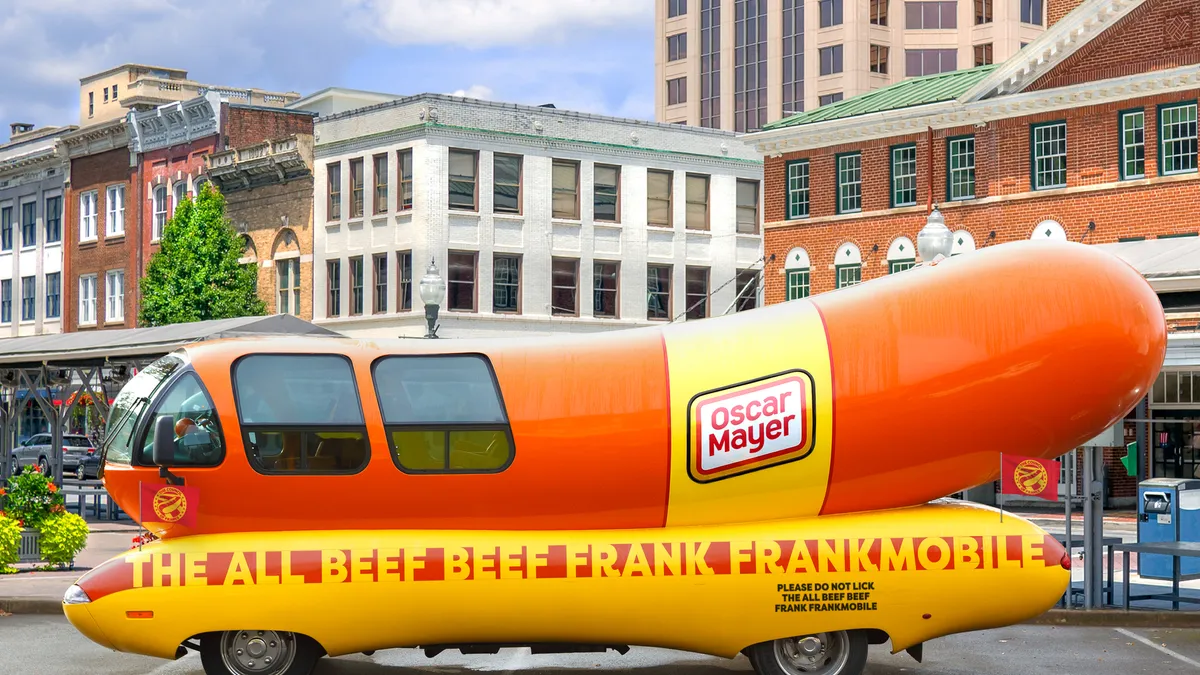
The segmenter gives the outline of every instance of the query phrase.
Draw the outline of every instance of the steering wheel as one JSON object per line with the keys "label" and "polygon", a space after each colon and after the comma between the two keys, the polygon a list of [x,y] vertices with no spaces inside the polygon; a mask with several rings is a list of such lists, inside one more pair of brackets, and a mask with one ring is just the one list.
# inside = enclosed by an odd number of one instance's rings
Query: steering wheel
{"label": "steering wheel", "polygon": [[176,440],[180,440],[185,434],[202,429],[210,434],[210,439],[214,441],[207,444],[195,446],[192,450],[198,460],[205,462],[213,461],[219,456],[220,450],[215,441],[216,437],[212,421],[208,415],[202,413],[195,418],[183,417],[176,422],[175,428]]}

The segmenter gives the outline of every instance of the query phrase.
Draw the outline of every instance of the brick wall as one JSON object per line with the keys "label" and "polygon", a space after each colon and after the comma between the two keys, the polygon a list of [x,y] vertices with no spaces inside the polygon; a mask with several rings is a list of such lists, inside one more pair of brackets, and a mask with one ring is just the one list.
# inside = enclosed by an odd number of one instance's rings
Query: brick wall
{"label": "brick wall", "polygon": [[1149,0],[1128,14],[1102,35],[1091,41],[1057,67],[1034,83],[1028,90],[1035,91],[1092,81],[1128,76],[1200,63],[1200,3],[1195,0]]}
{"label": "brick wall", "polygon": [[272,258],[289,247],[285,243],[285,233],[289,231],[295,235],[295,240],[300,253],[301,293],[300,319],[311,320],[313,295],[313,237],[312,216],[313,180],[312,175],[283,184],[269,185],[248,190],[233,191],[226,194],[226,214],[235,227],[249,235],[254,245],[258,270],[258,292],[266,305],[268,313],[280,312],[276,289],[277,274]]}
{"label": "brick wall", "polygon": [[1048,0],[1047,5],[1047,26],[1052,26],[1080,5],[1085,0]]}
{"label": "brick wall", "polygon": [[[73,159],[71,163],[71,185],[64,200],[63,233],[67,256],[67,265],[63,283],[62,306],[65,331],[79,331],[79,279],[81,275],[97,274],[96,324],[83,329],[136,327],[137,241],[139,234],[137,226],[137,201],[134,194],[136,172],[130,165],[128,148],[122,148]],[[106,323],[104,280],[106,271],[124,270],[124,321]],[[124,235],[112,236],[106,235],[107,187],[122,184],[125,189]],[[80,243],[80,195],[91,190],[97,191],[97,242]]]}
{"label": "brick wall", "polygon": [[148,265],[150,259],[158,250],[158,244],[153,239],[153,195],[157,187],[166,185],[168,197],[167,219],[173,215],[174,205],[174,184],[182,182],[187,185],[186,191],[189,196],[194,196],[195,181],[205,170],[205,156],[217,150],[220,136],[212,135],[192,142],[146,152],[141,155],[143,172],[140,196],[143,216],[141,225],[146,244],[143,248],[144,263]]}
{"label": "brick wall", "polygon": [[264,141],[284,138],[297,134],[313,135],[314,115],[300,111],[272,110],[234,105],[229,105],[225,122],[224,147],[235,148],[260,143]]}

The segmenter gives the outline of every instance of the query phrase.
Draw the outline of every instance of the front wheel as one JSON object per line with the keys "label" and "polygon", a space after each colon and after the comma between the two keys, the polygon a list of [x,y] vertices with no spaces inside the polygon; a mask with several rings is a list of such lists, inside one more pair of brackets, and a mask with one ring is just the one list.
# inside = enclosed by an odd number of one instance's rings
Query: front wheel
{"label": "front wheel", "polygon": [[868,651],[868,639],[865,631],[837,631],[780,639],[757,644],[749,648],[746,653],[758,675],[861,675],[865,667]]}
{"label": "front wheel", "polygon": [[263,630],[242,630],[206,634],[201,639],[201,660],[206,675],[309,675],[322,653],[318,644],[310,638],[295,633]]}

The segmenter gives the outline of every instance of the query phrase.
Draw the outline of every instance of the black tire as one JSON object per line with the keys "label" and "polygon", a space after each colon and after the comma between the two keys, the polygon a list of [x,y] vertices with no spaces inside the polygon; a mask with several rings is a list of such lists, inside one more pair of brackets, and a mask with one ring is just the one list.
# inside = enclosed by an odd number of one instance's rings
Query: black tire
{"label": "black tire", "polygon": [[86,471],[84,465],[81,463],[76,467],[75,476],[76,479],[81,481],[86,480]]}
{"label": "black tire", "polygon": [[[862,675],[868,655],[868,637],[866,631],[837,631],[764,642],[752,646],[745,652],[758,675]],[[801,641],[814,637],[818,643],[807,643],[810,648],[819,646],[820,650],[810,655],[801,649]]]}
{"label": "black tire", "polygon": [[50,476],[50,467],[48,461],[44,457],[39,459],[38,464],[40,468],[43,475]]}
{"label": "black tire", "polygon": [[[309,675],[324,652],[317,642],[306,636],[292,633],[252,630],[210,633],[203,635],[200,640],[202,666],[206,675]],[[240,646],[247,648],[247,642],[258,639],[264,644],[254,646],[265,649],[264,659],[272,654],[285,659],[287,652],[282,652],[276,645],[290,645],[291,661],[283,661],[281,666],[262,669],[261,664],[248,659],[248,663],[254,663],[253,667],[239,667],[238,658],[233,653]],[[227,648],[231,652],[228,661],[222,655]]]}

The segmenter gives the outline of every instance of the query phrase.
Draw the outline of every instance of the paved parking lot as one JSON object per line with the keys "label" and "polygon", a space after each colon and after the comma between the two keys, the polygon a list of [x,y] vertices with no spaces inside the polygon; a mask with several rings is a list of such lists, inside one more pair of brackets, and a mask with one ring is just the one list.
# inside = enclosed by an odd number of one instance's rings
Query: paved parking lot
{"label": "paved parking lot", "polygon": [[[923,665],[904,655],[891,656],[884,647],[874,647],[867,670],[868,675],[1006,675],[1170,675],[1200,672],[1200,630],[1170,630],[1015,626],[1009,628],[948,637],[926,644]],[[453,651],[428,660],[416,650],[386,650],[369,657],[360,655],[324,660],[314,673],[318,675],[383,675],[424,670],[446,675],[477,671],[524,672],[544,675],[569,674],[579,670],[595,670],[642,675],[730,675],[751,670],[745,659],[724,660],[658,649],[636,649],[626,654],[531,655],[525,650],[506,650],[495,656],[464,656]],[[176,663],[116,653],[98,647],[80,635],[60,616],[10,616],[0,618],[0,669],[7,675],[201,675],[199,656],[192,653]]]}

